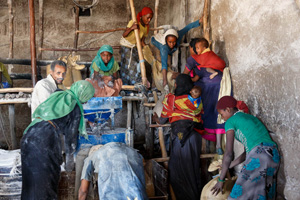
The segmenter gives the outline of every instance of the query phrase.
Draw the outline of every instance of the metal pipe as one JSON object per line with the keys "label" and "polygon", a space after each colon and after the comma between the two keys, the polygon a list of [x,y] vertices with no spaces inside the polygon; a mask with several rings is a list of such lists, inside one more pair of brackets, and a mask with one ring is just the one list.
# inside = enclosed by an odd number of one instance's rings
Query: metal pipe
{"label": "metal pipe", "polygon": [[[25,65],[31,65],[31,60],[29,59],[8,59],[0,58],[0,62],[2,62],[4,64],[8,64]],[[37,65],[40,66],[45,66],[50,64],[55,60],[36,60]],[[80,61],[76,62],[76,63],[80,65],[86,65],[84,66],[89,67],[91,64],[91,62],[87,62]]]}
{"label": "metal pipe", "polygon": [[35,23],[34,6],[34,0],[29,0],[29,6],[30,24],[30,45],[31,59],[32,77],[32,83],[33,87],[34,87],[37,81],[37,73],[36,60],[36,56],[35,31]]}

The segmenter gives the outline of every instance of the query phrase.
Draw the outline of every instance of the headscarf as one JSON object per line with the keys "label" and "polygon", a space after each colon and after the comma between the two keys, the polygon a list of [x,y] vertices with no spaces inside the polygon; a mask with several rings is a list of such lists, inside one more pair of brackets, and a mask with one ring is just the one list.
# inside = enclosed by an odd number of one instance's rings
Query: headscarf
{"label": "headscarf", "polygon": [[195,54],[197,54],[196,48],[195,45],[198,39],[201,39],[199,38],[192,38],[189,44],[190,46],[191,47],[192,47]]}
{"label": "headscarf", "polygon": [[186,74],[182,74],[178,75],[175,82],[176,82],[175,95],[175,96],[188,95],[190,94],[190,90],[194,87],[194,83],[192,81],[190,76]]}
{"label": "headscarf", "polygon": [[[153,14],[153,12],[151,8],[149,7],[145,7],[141,10],[142,11],[138,13],[137,16],[137,22],[139,25],[141,17],[148,14]],[[147,26],[147,34],[149,31],[149,24],[145,26]]]}
{"label": "headscarf", "polygon": [[157,34],[152,37],[156,38],[154,39],[163,45],[167,44],[166,43],[166,40],[167,36],[171,35],[174,36],[178,39],[179,35],[178,37],[178,33],[177,30],[173,29],[168,29],[164,34],[160,33]]}
{"label": "headscarf", "polygon": [[93,66],[94,62],[96,64],[98,68],[105,72],[110,71],[112,68],[114,64],[115,60],[114,61],[114,56],[112,56],[109,62],[108,62],[106,66],[102,59],[100,54],[105,51],[110,53],[113,54],[113,48],[109,45],[103,45],[98,51],[96,56],[93,60],[90,66],[90,68],[91,76],[94,72]]}
{"label": "headscarf", "polygon": [[217,104],[216,108],[219,109],[226,109],[227,107],[230,108],[237,108],[239,110],[244,112],[245,113],[249,113],[249,110],[246,104],[242,101],[237,101],[234,97],[230,96],[222,96],[224,97],[220,98]]}
{"label": "headscarf", "polygon": [[80,109],[81,113],[81,118],[78,130],[82,136],[87,137],[87,135],[84,120],[84,116],[82,104],[86,102],[94,96],[95,88],[87,81],[81,80],[72,84],[70,90],[56,92],[52,93],[48,99],[39,105],[33,114],[33,120],[23,133],[25,134],[29,128],[39,122],[51,120],[61,118],[67,115],[73,111],[76,105],[78,105]]}

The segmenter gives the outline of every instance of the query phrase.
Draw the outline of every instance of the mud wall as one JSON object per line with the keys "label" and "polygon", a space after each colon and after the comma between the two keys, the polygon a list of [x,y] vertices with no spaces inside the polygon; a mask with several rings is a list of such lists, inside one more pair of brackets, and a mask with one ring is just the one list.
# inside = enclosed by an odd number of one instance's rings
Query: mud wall
{"label": "mud wall", "polygon": [[[296,169],[300,164],[300,159],[297,155],[300,150],[300,127],[299,123],[300,117],[299,89],[300,85],[299,73],[300,47],[300,15],[299,0],[268,0],[264,1],[256,0],[249,0],[241,1],[237,0],[217,1],[212,1],[210,8],[211,38],[213,50],[222,57],[230,68],[234,91],[234,95],[237,99],[245,101],[248,105],[251,113],[261,119],[272,133],[272,137],[279,145],[282,157],[282,161],[278,178],[278,193],[279,199],[299,199],[300,171]],[[72,1],[62,0],[45,0],[45,24],[44,47],[73,47],[74,29],[74,14]],[[127,23],[126,1],[113,0],[109,1],[100,1],[98,5],[92,9],[92,17],[80,17],[80,30],[100,30],[125,27]],[[158,24],[173,24],[181,29],[188,23],[197,20],[203,11],[204,0],[160,0],[159,17]],[[27,0],[13,1],[15,21],[14,20],[15,35],[14,58],[30,58],[29,39],[29,21]],[[78,45],[81,48],[98,47],[105,43],[117,45],[122,32],[112,33],[113,34],[95,35],[80,34]],[[6,1],[0,1],[0,21],[2,25],[0,29],[0,57],[7,57],[9,48],[8,25],[8,13]],[[30,109],[25,105],[19,105],[17,117],[18,122],[17,133],[20,137],[21,133],[30,121]],[[137,12],[144,6],[149,6],[154,9],[154,1],[135,1]],[[54,59],[62,55],[62,52],[43,52],[43,59]],[[96,52],[83,52],[80,59],[88,62],[92,60]],[[23,66],[19,67],[15,66],[11,72],[30,72],[30,67]],[[190,38],[201,35],[201,29],[199,28],[190,32],[187,36],[187,42]],[[30,87],[32,81],[22,81],[18,84]],[[35,1],[36,9],[36,19],[38,23],[38,1]],[[7,117],[6,107],[1,106],[1,112]],[[4,121],[5,125],[8,128],[8,122]]]}
{"label": "mud wall", "polygon": [[[74,8],[75,4],[69,0],[44,0],[44,31],[43,48],[74,48],[75,24],[75,17]],[[79,25],[79,30],[94,31],[106,30],[127,27],[129,17],[131,20],[130,10],[127,10],[126,0],[116,0],[104,1],[100,0],[98,4],[91,9],[91,16],[80,16]],[[14,31],[14,40],[13,57],[17,59],[30,59],[30,42],[29,19],[29,13],[28,0],[13,1]],[[78,48],[93,48],[102,46],[104,44],[109,44],[113,46],[118,46],[123,30],[118,32],[99,34],[79,34]],[[9,52],[9,17],[7,0],[1,0],[0,3],[0,58],[8,58]],[[31,121],[30,108],[24,104],[20,104],[16,106],[16,133],[19,141],[24,130]],[[9,140],[8,106],[0,106],[0,110],[3,120],[0,117],[0,121],[4,126],[4,133]],[[39,0],[34,0],[35,10],[35,20],[37,55],[39,54]],[[70,52],[52,51],[42,51],[42,57],[37,59],[48,60],[54,60],[61,56],[68,55]],[[10,73],[31,73],[31,66],[14,65],[8,69]],[[165,0],[160,2],[160,8],[158,25],[164,24],[167,16],[165,11],[168,2]],[[151,7],[154,11],[154,1],[134,1],[135,4],[136,14],[145,6]],[[81,61],[86,61],[91,62],[98,51],[83,51],[78,53],[81,55]],[[32,87],[32,80],[14,80],[14,87]],[[119,49],[114,49],[115,59],[120,62]],[[5,137],[1,132],[0,137],[0,147],[5,141]],[[42,66],[42,76],[45,77],[45,70]],[[90,4],[93,0],[81,1]],[[154,20],[152,20],[151,25],[153,27]],[[154,34],[150,30],[149,35]],[[123,107],[126,111],[126,106]]]}

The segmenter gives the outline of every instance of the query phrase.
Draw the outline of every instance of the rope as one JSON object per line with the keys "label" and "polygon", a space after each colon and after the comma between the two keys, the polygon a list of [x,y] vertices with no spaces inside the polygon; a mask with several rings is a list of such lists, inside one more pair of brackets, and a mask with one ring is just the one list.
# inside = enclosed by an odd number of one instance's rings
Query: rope
{"label": "rope", "polygon": [[80,7],[84,12],[86,9],[89,9],[95,6],[99,3],[99,0],[93,0],[92,4],[90,5],[81,5],[76,1],[78,0],[73,0],[73,2],[76,6]]}

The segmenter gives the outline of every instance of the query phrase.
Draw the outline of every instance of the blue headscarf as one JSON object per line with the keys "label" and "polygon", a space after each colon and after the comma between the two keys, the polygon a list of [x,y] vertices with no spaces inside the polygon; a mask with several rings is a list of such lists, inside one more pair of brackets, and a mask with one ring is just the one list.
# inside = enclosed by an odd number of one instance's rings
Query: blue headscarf
{"label": "blue headscarf", "polygon": [[91,76],[94,72],[93,65],[95,63],[99,69],[105,72],[107,72],[111,70],[113,66],[115,61],[113,55],[109,62],[108,62],[106,66],[102,59],[100,54],[105,51],[110,53],[113,54],[113,48],[109,45],[103,45],[98,51],[96,56],[93,60],[90,66],[90,68]]}

